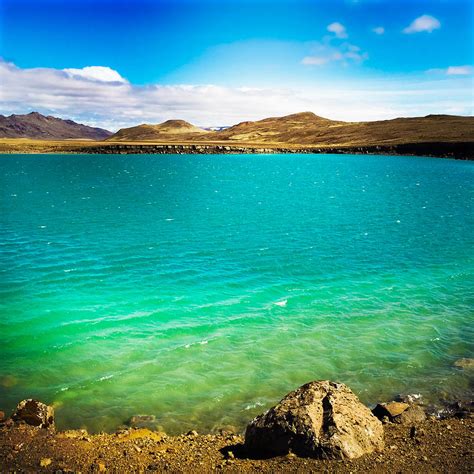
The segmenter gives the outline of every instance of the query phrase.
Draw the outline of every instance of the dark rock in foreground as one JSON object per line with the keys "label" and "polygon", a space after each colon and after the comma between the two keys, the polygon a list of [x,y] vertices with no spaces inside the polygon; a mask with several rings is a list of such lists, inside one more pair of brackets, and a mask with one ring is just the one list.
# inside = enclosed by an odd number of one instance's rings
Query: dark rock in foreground
{"label": "dark rock in foreground", "polygon": [[372,412],[377,418],[384,422],[388,422],[397,423],[403,425],[416,425],[426,420],[426,414],[423,408],[417,404],[411,403],[393,401],[388,403],[381,403],[376,405]]}
{"label": "dark rock in foreground", "polygon": [[248,453],[258,457],[285,455],[291,451],[299,455],[327,459],[353,459],[372,452],[382,450],[384,445],[382,424],[346,385],[327,381],[313,381],[290,393],[277,405],[255,419],[248,425],[245,435],[245,447]]}
{"label": "dark rock in foreground", "polygon": [[392,402],[386,403],[377,404],[375,408],[371,411],[375,416],[381,420],[383,420],[386,416],[391,422],[396,417],[402,414],[406,410],[411,406],[407,403],[401,402]]}
{"label": "dark rock in foreground", "polygon": [[427,417],[423,408],[417,405],[410,405],[407,409],[397,416],[393,418],[393,422],[403,425],[410,426],[417,425],[425,421]]}
{"label": "dark rock in foreground", "polygon": [[14,413],[12,414],[11,419],[16,422],[22,422],[36,427],[43,428],[54,429],[54,408],[36,400],[30,399],[22,401],[18,404]]}

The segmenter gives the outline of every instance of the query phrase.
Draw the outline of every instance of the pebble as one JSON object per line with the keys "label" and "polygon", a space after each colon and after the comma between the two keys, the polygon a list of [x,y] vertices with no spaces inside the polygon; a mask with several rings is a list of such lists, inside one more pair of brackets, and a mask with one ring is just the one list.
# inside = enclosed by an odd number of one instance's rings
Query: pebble
{"label": "pebble", "polygon": [[52,462],[53,461],[49,458],[42,458],[40,461],[40,467],[48,467]]}

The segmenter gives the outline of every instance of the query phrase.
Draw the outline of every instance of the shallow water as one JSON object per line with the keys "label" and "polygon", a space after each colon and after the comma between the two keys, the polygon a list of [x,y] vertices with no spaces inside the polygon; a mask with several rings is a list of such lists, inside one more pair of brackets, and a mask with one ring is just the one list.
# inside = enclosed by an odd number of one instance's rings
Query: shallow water
{"label": "shallow water", "polygon": [[244,426],[245,422],[302,383],[322,377],[345,382],[368,404],[402,393],[420,393],[432,400],[463,395],[469,390],[469,375],[452,365],[457,358],[473,356],[474,270],[474,163],[430,158],[340,155],[209,156],[97,155],[1,155],[0,160],[1,245],[0,268],[0,408],[10,410],[21,399],[32,396],[55,405],[59,428],[85,426],[92,431],[112,430],[133,414],[156,414],[161,426],[170,433],[195,429],[206,431],[224,425]]}

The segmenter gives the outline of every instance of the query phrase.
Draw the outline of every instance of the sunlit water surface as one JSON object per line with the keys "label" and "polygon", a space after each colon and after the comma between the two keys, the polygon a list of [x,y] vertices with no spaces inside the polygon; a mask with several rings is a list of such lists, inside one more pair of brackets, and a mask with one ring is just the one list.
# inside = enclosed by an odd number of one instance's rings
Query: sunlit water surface
{"label": "sunlit water surface", "polygon": [[402,393],[421,393],[429,400],[460,396],[469,391],[469,373],[453,367],[455,359],[473,356],[474,270],[474,162],[408,157],[333,155],[217,156],[159,156],[1,155],[0,160],[1,231],[0,316],[0,408],[10,411],[21,398],[36,397],[55,406],[59,428],[86,426],[91,431],[112,430],[134,414],[153,414],[168,433],[197,429],[205,432],[228,424],[242,429],[247,421],[303,382],[326,378],[347,383],[368,404]]}

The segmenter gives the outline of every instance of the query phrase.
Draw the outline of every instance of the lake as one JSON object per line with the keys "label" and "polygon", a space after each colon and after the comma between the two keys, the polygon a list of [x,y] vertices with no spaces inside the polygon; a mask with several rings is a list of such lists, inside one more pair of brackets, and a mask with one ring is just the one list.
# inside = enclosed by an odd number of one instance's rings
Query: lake
{"label": "lake", "polygon": [[34,397],[55,406],[59,428],[87,427],[90,431],[113,430],[134,414],[153,414],[166,432],[207,431],[230,425],[242,429],[252,417],[273,405],[289,391],[310,380],[326,378],[348,384],[367,405],[393,398],[396,394],[421,393],[428,402],[464,396],[473,384],[468,372],[452,366],[458,358],[474,356],[474,162],[414,157],[335,155],[0,155],[0,390],[1,410],[12,410],[20,399]]}

